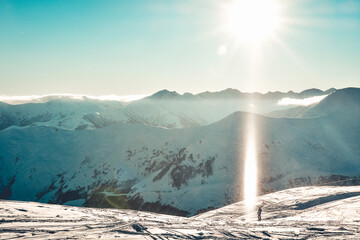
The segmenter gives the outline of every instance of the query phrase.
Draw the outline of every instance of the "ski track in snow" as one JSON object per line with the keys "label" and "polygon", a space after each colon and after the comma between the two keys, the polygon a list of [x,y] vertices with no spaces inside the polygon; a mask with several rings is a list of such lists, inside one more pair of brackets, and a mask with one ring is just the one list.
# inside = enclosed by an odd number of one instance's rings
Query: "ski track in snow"
{"label": "ski track in snow", "polygon": [[189,218],[166,215],[130,210],[104,209],[74,207],[31,202],[9,201],[4,200],[0,201],[0,239],[360,239],[360,185],[351,187],[306,187],[290,189],[257,197],[257,204],[262,206],[263,212],[262,217],[264,221],[258,222],[256,218],[256,210],[250,213],[246,213],[243,201]]}

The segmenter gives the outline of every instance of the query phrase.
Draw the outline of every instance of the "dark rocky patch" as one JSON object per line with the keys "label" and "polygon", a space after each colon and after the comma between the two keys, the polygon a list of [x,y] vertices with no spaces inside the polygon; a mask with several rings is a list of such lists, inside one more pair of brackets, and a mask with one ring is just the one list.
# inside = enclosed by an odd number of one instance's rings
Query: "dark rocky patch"
{"label": "dark rocky patch", "polygon": [[161,202],[160,201],[154,202],[144,202],[144,201],[141,197],[137,195],[135,198],[129,199],[129,204],[130,202],[131,209],[146,211],[147,211],[164,214],[182,216],[188,216],[189,212],[182,210],[176,208],[169,205],[161,204]]}
{"label": "dark rocky patch", "polygon": [[353,177],[341,175],[331,175],[329,176],[320,176],[314,185],[320,185],[339,186],[348,186],[359,185],[360,183],[360,177]]}
{"label": "dark rocky patch", "polygon": [[83,199],[86,197],[86,193],[84,192],[85,188],[86,187],[79,187],[75,190],[70,190],[63,192],[63,190],[62,185],[55,194],[55,198],[51,203],[63,204],[69,201],[77,200],[79,199]]}
{"label": "dark rocky patch", "polygon": [[[84,204],[84,206],[89,207],[113,208],[124,209],[129,209],[146,211],[165,214],[181,216],[188,216],[189,212],[178,209],[169,205],[163,205],[160,201],[154,202],[144,202],[143,198],[138,194],[130,198],[129,198],[116,186],[103,185],[99,186],[89,195]],[[114,193],[114,196],[106,196],[103,192],[105,191]]]}
{"label": "dark rocky patch", "polygon": [[213,210],[217,209],[214,207],[207,207],[209,208],[200,209],[196,211],[195,215],[196,215],[207,212]]}
{"label": "dark rocky patch", "polygon": [[[127,209],[132,208],[125,194],[129,193],[132,187],[137,181],[137,179],[131,179],[126,181],[118,183],[116,182],[109,182],[105,184],[99,184],[92,186],[89,194],[88,195],[84,204],[84,206],[91,207],[114,208],[123,209]],[[103,192],[110,192],[114,194],[114,196],[106,196]]]}
{"label": "dark rocky patch", "polygon": [[153,178],[153,182],[157,181],[161,179],[162,179],[162,178],[169,170],[172,166],[172,164],[170,163],[166,165],[160,172],[160,173]]}
{"label": "dark rocky patch", "polygon": [[[165,146],[169,146],[168,145],[167,141],[164,146],[160,150],[153,149],[152,151],[145,147],[137,150],[129,149],[126,152],[128,162],[133,158],[135,158],[138,153],[145,156],[142,164],[138,166],[144,168],[144,175],[147,176],[158,171],[160,171],[153,178],[153,182],[159,181],[166,175],[169,173],[172,180],[172,186],[179,189],[182,185],[187,185],[189,180],[196,177],[196,176],[200,175],[204,178],[209,176],[213,175],[213,164],[217,156],[210,157],[207,159],[200,160],[200,155],[197,156],[199,164],[194,166],[194,164],[196,161],[193,154],[188,152],[186,148],[181,148],[176,151],[167,151]],[[205,180],[203,179],[201,183],[205,183]]]}
{"label": "dark rocky patch", "polygon": [[184,185],[188,185],[189,180],[194,178],[198,175],[200,175],[204,178],[213,175],[213,164],[215,160],[215,157],[210,157],[209,159],[204,162],[202,162],[195,168],[190,165],[179,165],[174,167],[170,174],[172,181],[172,186],[177,188],[179,189]]}
{"label": "dark rocky patch", "polygon": [[74,129],[77,130],[82,130],[87,129],[89,125],[85,124],[83,124],[78,126]]}
{"label": "dark rocky patch", "polygon": [[10,199],[10,198],[12,194],[11,188],[14,183],[15,183],[15,179],[16,175],[14,175],[11,179],[8,185],[4,186],[4,187],[0,193],[0,198],[3,199]]}
{"label": "dark rocky patch", "polygon": [[312,185],[312,181],[310,177],[298,177],[300,178],[289,179],[287,184],[289,188],[299,187],[304,186],[308,186]]}
{"label": "dark rocky patch", "polygon": [[[45,187],[42,191],[38,192],[35,196],[36,196],[36,201],[40,201],[40,199],[48,193],[56,189],[55,184],[56,180],[54,180],[50,185],[49,187]],[[63,175],[66,173],[61,173],[63,174],[58,174],[57,177],[61,179],[63,179]]]}
{"label": "dark rocky patch", "polygon": [[5,129],[13,125],[16,125],[16,118],[13,116],[12,116],[5,112],[2,112],[1,116],[0,114],[0,131]]}
{"label": "dark rocky patch", "polygon": [[51,120],[54,116],[52,114],[48,113],[44,113],[30,118],[26,118],[20,119],[19,124],[19,126],[27,126],[37,122],[46,122]]}
{"label": "dark rocky patch", "polygon": [[195,169],[194,167],[185,165],[182,165],[174,167],[170,174],[172,181],[172,186],[178,188],[179,190],[181,186],[184,185],[188,185],[188,180],[194,177],[195,175],[194,171]]}
{"label": "dark rocky patch", "polygon": [[87,113],[89,114],[84,114],[83,119],[89,122],[96,128],[100,128],[105,127],[116,124],[118,122],[107,118],[101,115],[100,115],[93,113]]}

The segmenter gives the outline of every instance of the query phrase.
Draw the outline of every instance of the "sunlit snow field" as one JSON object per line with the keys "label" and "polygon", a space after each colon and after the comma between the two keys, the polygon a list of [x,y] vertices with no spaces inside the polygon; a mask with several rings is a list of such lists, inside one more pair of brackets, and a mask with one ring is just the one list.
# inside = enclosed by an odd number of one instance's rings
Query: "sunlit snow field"
{"label": "sunlit snow field", "polygon": [[256,211],[247,214],[244,202],[239,202],[225,207],[188,218],[129,210],[104,209],[72,207],[30,202],[0,201],[0,239],[7,239],[326,239],[360,239],[360,185],[351,187],[306,187],[290,189],[261,196],[257,198],[257,206],[263,206],[262,222],[257,221]]}

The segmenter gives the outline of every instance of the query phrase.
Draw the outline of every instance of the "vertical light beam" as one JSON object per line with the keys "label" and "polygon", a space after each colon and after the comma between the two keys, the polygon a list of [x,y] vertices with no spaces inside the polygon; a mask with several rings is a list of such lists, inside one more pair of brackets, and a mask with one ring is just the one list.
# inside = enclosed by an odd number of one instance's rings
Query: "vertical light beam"
{"label": "vertical light beam", "polygon": [[246,125],[247,125],[246,142],[245,158],[244,175],[243,184],[244,182],[244,193],[243,193],[245,204],[247,211],[253,211],[256,203],[256,198],[258,190],[257,189],[257,174],[258,176],[257,167],[256,144],[255,120],[254,114],[249,114]]}

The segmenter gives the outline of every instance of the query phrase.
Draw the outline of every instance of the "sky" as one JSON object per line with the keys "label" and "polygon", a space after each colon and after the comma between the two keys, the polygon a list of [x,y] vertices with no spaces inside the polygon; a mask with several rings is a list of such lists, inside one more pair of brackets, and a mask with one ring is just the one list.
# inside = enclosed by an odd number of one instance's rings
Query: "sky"
{"label": "sky", "polygon": [[[237,0],[154,0],[150,1],[146,0],[51,0],[0,0],[0,96],[37,95],[63,93],[69,94],[106,95],[127,95],[150,94],[163,89],[175,90],[180,93],[189,92],[217,91],[229,88],[234,88],[247,92],[290,91],[300,91],[310,88],[318,88],[325,90],[329,88],[360,87],[360,0],[276,0],[280,16],[276,30],[256,43],[246,41],[238,35],[246,35],[246,29],[241,30],[241,34],[232,32],[227,28],[230,11],[236,12],[234,5]],[[235,27],[246,25],[255,28],[257,19],[236,18]],[[250,16],[264,15],[267,8],[259,1]]]}

